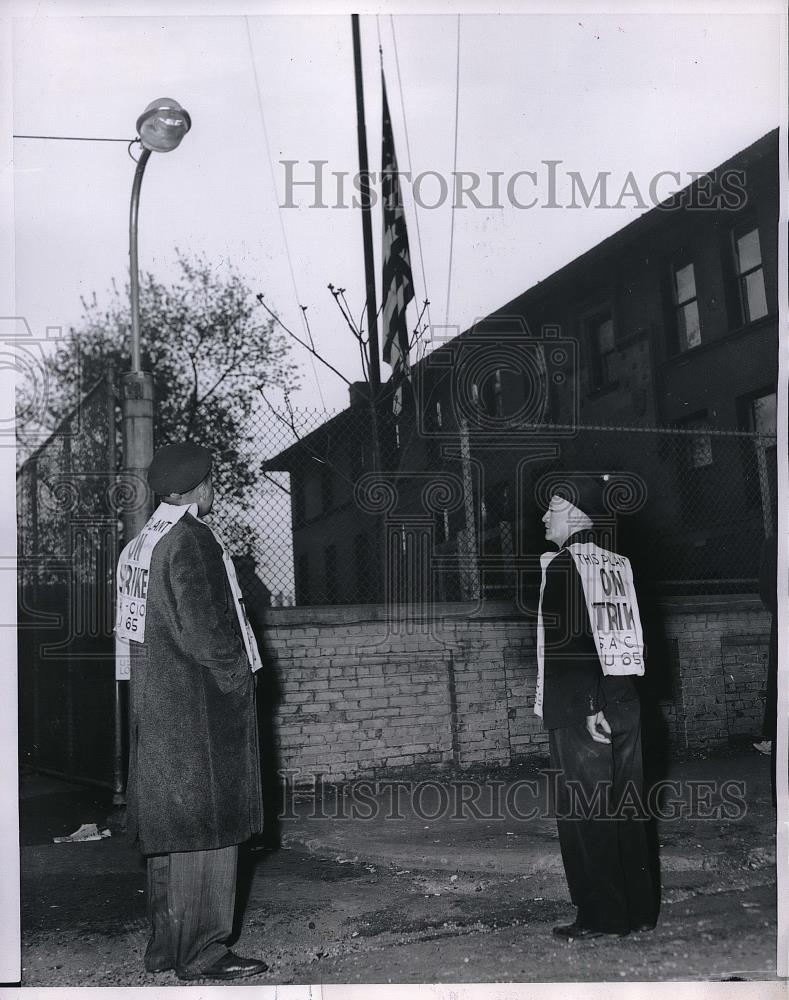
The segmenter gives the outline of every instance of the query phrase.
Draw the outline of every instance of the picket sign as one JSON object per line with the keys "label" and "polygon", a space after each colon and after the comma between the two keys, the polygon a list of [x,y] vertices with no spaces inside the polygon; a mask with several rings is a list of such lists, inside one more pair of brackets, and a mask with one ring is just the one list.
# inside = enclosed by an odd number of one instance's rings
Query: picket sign
{"label": "picket sign", "polygon": [[[162,503],[153,513],[139,534],[126,545],[120,555],[116,574],[117,586],[116,602],[115,647],[116,680],[130,680],[131,654],[130,642],[144,643],[148,582],[152,557],[155,546],[187,512],[197,517],[198,509],[197,504],[181,505]],[[222,550],[223,562],[230,587],[245,649],[252,672],[259,670],[262,664],[256,641],[246,614],[243,597],[232,561],[221,539],[212,531]],[[211,531],[211,527],[200,522],[206,530]]]}
{"label": "picket sign", "polygon": [[[626,557],[602,548],[592,542],[576,542],[567,546],[581,579],[590,624],[603,674],[607,676],[644,675],[644,642],[631,565]],[[535,694],[534,712],[541,718],[543,713],[545,636],[542,608],[547,568],[559,552],[548,552],[541,555],[541,584],[538,613],[537,640],[538,673]]]}

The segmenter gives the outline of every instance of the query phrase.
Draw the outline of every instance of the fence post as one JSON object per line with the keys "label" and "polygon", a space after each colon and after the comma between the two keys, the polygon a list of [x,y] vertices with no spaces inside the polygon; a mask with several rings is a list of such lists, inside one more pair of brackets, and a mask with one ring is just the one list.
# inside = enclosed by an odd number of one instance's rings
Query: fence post
{"label": "fence post", "polygon": [[39,552],[38,539],[39,526],[38,507],[38,457],[33,457],[28,464],[29,471],[28,475],[29,485],[30,507],[30,543],[26,548],[22,555],[28,556]]}
{"label": "fence post", "polygon": [[754,438],[754,444],[756,452],[760,495],[765,537],[770,536],[773,532],[773,512],[765,445],[763,435],[757,434]]}
{"label": "fence post", "polygon": [[[33,457],[29,462],[25,475],[27,479],[27,491],[30,498],[30,536],[22,552],[23,558],[32,560],[39,552],[38,481],[38,457]],[[30,657],[28,669],[32,669],[32,721],[33,735],[30,743],[31,763],[38,764],[39,753],[38,749],[42,744],[41,703],[41,675],[39,657],[35,655]],[[23,564],[21,586],[28,588],[27,597],[35,608],[39,601],[32,594],[38,594],[38,565],[30,572],[30,562]],[[29,652],[34,648],[34,642],[30,641],[31,633],[25,629],[25,644]],[[23,660],[20,656],[20,668]],[[22,537],[24,540],[24,525]]]}
{"label": "fence post", "polygon": [[[115,674],[113,697],[113,787],[112,806],[118,808],[126,807],[123,752],[123,737],[125,725],[123,706],[123,681],[117,679],[117,668]],[[116,398],[115,381],[116,373],[113,367],[106,374],[107,430],[107,465],[109,484],[109,497],[114,494],[113,487],[117,481],[116,459],[117,461],[115,416]],[[110,510],[115,517],[113,538],[115,542],[113,547],[116,560],[118,555],[118,520],[117,511]],[[109,586],[111,590],[109,607],[113,609],[113,621],[115,606],[115,576],[113,571],[110,576]],[[117,645],[115,645],[115,655],[117,655]]]}
{"label": "fence post", "polygon": [[471,471],[470,444],[467,421],[463,417],[460,422],[460,444],[465,521],[461,536],[463,540],[460,566],[463,600],[478,600],[480,596],[480,584],[478,568],[473,487]]}

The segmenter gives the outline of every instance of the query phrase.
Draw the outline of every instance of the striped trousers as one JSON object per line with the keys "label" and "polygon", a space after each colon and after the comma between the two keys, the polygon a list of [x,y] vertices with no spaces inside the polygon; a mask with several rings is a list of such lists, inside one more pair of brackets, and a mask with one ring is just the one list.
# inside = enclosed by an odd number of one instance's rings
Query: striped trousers
{"label": "striped trousers", "polygon": [[227,953],[226,942],[232,934],[235,904],[238,849],[237,845],[220,849],[147,856],[147,909],[151,933],[144,959],[146,971],[156,972],[174,969],[177,973],[194,975],[203,971]]}

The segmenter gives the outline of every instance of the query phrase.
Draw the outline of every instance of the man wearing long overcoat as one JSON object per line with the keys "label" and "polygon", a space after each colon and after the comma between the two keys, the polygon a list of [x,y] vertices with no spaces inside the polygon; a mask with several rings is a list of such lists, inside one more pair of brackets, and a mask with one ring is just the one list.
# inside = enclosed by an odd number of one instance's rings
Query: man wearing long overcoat
{"label": "man wearing long overcoat", "polygon": [[266,963],[233,955],[225,943],[232,934],[239,845],[262,829],[261,792],[253,677],[243,623],[220,543],[201,518],[212,509],[211,453],[194,443],[164,447],[155,456],[147,476],[152,490],[164,498],[139,536],[126,546],[119,562],[118,631],[131,640],[130,763],[127,793],[129,830],[147,859],[147,902],[151,931],[144,965],[151,973],[174,969],[180,979],[233,979],[266,971]]}

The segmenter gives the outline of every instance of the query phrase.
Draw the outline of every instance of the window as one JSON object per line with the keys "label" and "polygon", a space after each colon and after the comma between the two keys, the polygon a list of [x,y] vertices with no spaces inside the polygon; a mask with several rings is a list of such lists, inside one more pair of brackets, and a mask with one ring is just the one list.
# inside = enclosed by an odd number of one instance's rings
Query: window
{"label": "window", "polygon": [[775,532],[775,519],[777,508],[778,489],[777,470],[777,444],[775,436],[777,432],[777,396],[774,391],[754,398],[752,402],[752,417],[754,430],[761,435],[773,435],[766,441],[762,438],[761,457],[759,461],[763,463],[763,470],[766,475],[766,483],[762,480],[766,495],[761,498],[763,509],[770,512],[766,520],[772,523]]}
{"label": "window", "polygon": [[364,444],[353,432],[350,436],[350,476],[352,481],[355,482],[360,478],[364,471],[365,463]]}
{"label": "window", "polygon": [[732,244],[737,285],[739,313],[739,324],[745,325],[767,315],[768,310],[767,306],[758,228],[752,223],[732,230]]}
{"label": "window", "polygon": [[334,505],[334,491],[333,472],[330,466],[324,465],[321,470],[321,496],[322,512],[325,513],[331,511]]}
{"label": "window", "polygon": [[763,435],[777,435],[777,397],[776,392],[769,392],[750,399],[747,419],[748,429]]}
{"label": "window", "polygon": [[502,521],[509,521],[512,515],[511,506],[511,489],[507,480],[503,480],[492,485],[485,493],[486,509],[492,526],[498,527]]}
{"label": "window", "polygon": [[741,428],[761,437],[748,438],[742,441],[742,461],[745,472],[746,497],[749,506],[754,509],[761,507],[767,523],[772,522],[777,506],[777,447],[776,443],[777,423],[777,395],[773,389],[764,389],[760,392],[738,399],[739,421]]}
{"label": "window", "polygon": [[684,260],[673,264],[672,275],[672,290],[673,294],[675,326],[677,338],[677,345],[679,352],[684,352],[701,344],[701,332],[698,308],[694,263]]}
{"label": "window", "polygon": [[591,385],[593,389],[598,389],[612,384],[616,381],[613,369],[613,358],[615,351],[614,325],[611,310],[605,310],[590,318],[587,322],[587,339],[590,346],[591,374]]}
{"label": "window", "polygon": [[703,412],[681,422],[681,427],[695,432],[686,436],[686,448],[687,464],[690,469],[698,470],[713,464],[711,436],[703,431],[707,421],[707,413]]}
{"label": "window", "polygon": [[698,469],[711,465],[713,461],[712,454],[711,438],[708,434],[696,433],[690,437],[689,455],[691,468]]}
{"label": "window", "polygon": [[324,549],[324,567],[325,589],[325,598],[327,604],[338,603],[337,551],[336,546],[333,543]]}
{"label": "window", "polygon": [[682,435],[677,442],[678,476],[678,496],[681,520],[686,526],[700,528],[709,526],[712,511],[720,510],[720,494],[724,483],[728,482],[726,464],[721,468],[719,463],[716,467],[712,436],[707,432],[708,416],[707,411],[699,411],[679,423],[680,427],[693,433]]}
{"label": "window", "polygon": [[443,422],[441,402],[436,399],[434,408],[426,408],[425,413],[426,428],[428,432],[425,441],[427,461],[432,468],[441,462],[441,450],[440,433],[443,428]]}
{"label": "window", "polygon": [[369,539],[366,533],[359,533],[354,538],[353,548],[355,575],[355,587],[354,594],[356,602],[363,603],[368,599],[373,589],[374,580],[372,576],[375,570],[372,562]]}
{"label": "window", "polygon": [[309,605],[312,601],[309,560],[308,553],[303,553],[298,557],[296,580],[296,603],[301,606]]}
{"label": "window", "polygon": [[501,417],[503,412],[501,401],[501,368],[496,368],[493,372],[488,374],[480,387],[475,383],[471,390],[475,401],[484,414],[490,417]]}
{"label": "window", "polygon": [[295,472],[291,472],[292,513],[293,523],[296,528],[303,526],[305,522],[305,497],[304,484],[302,476]]}

